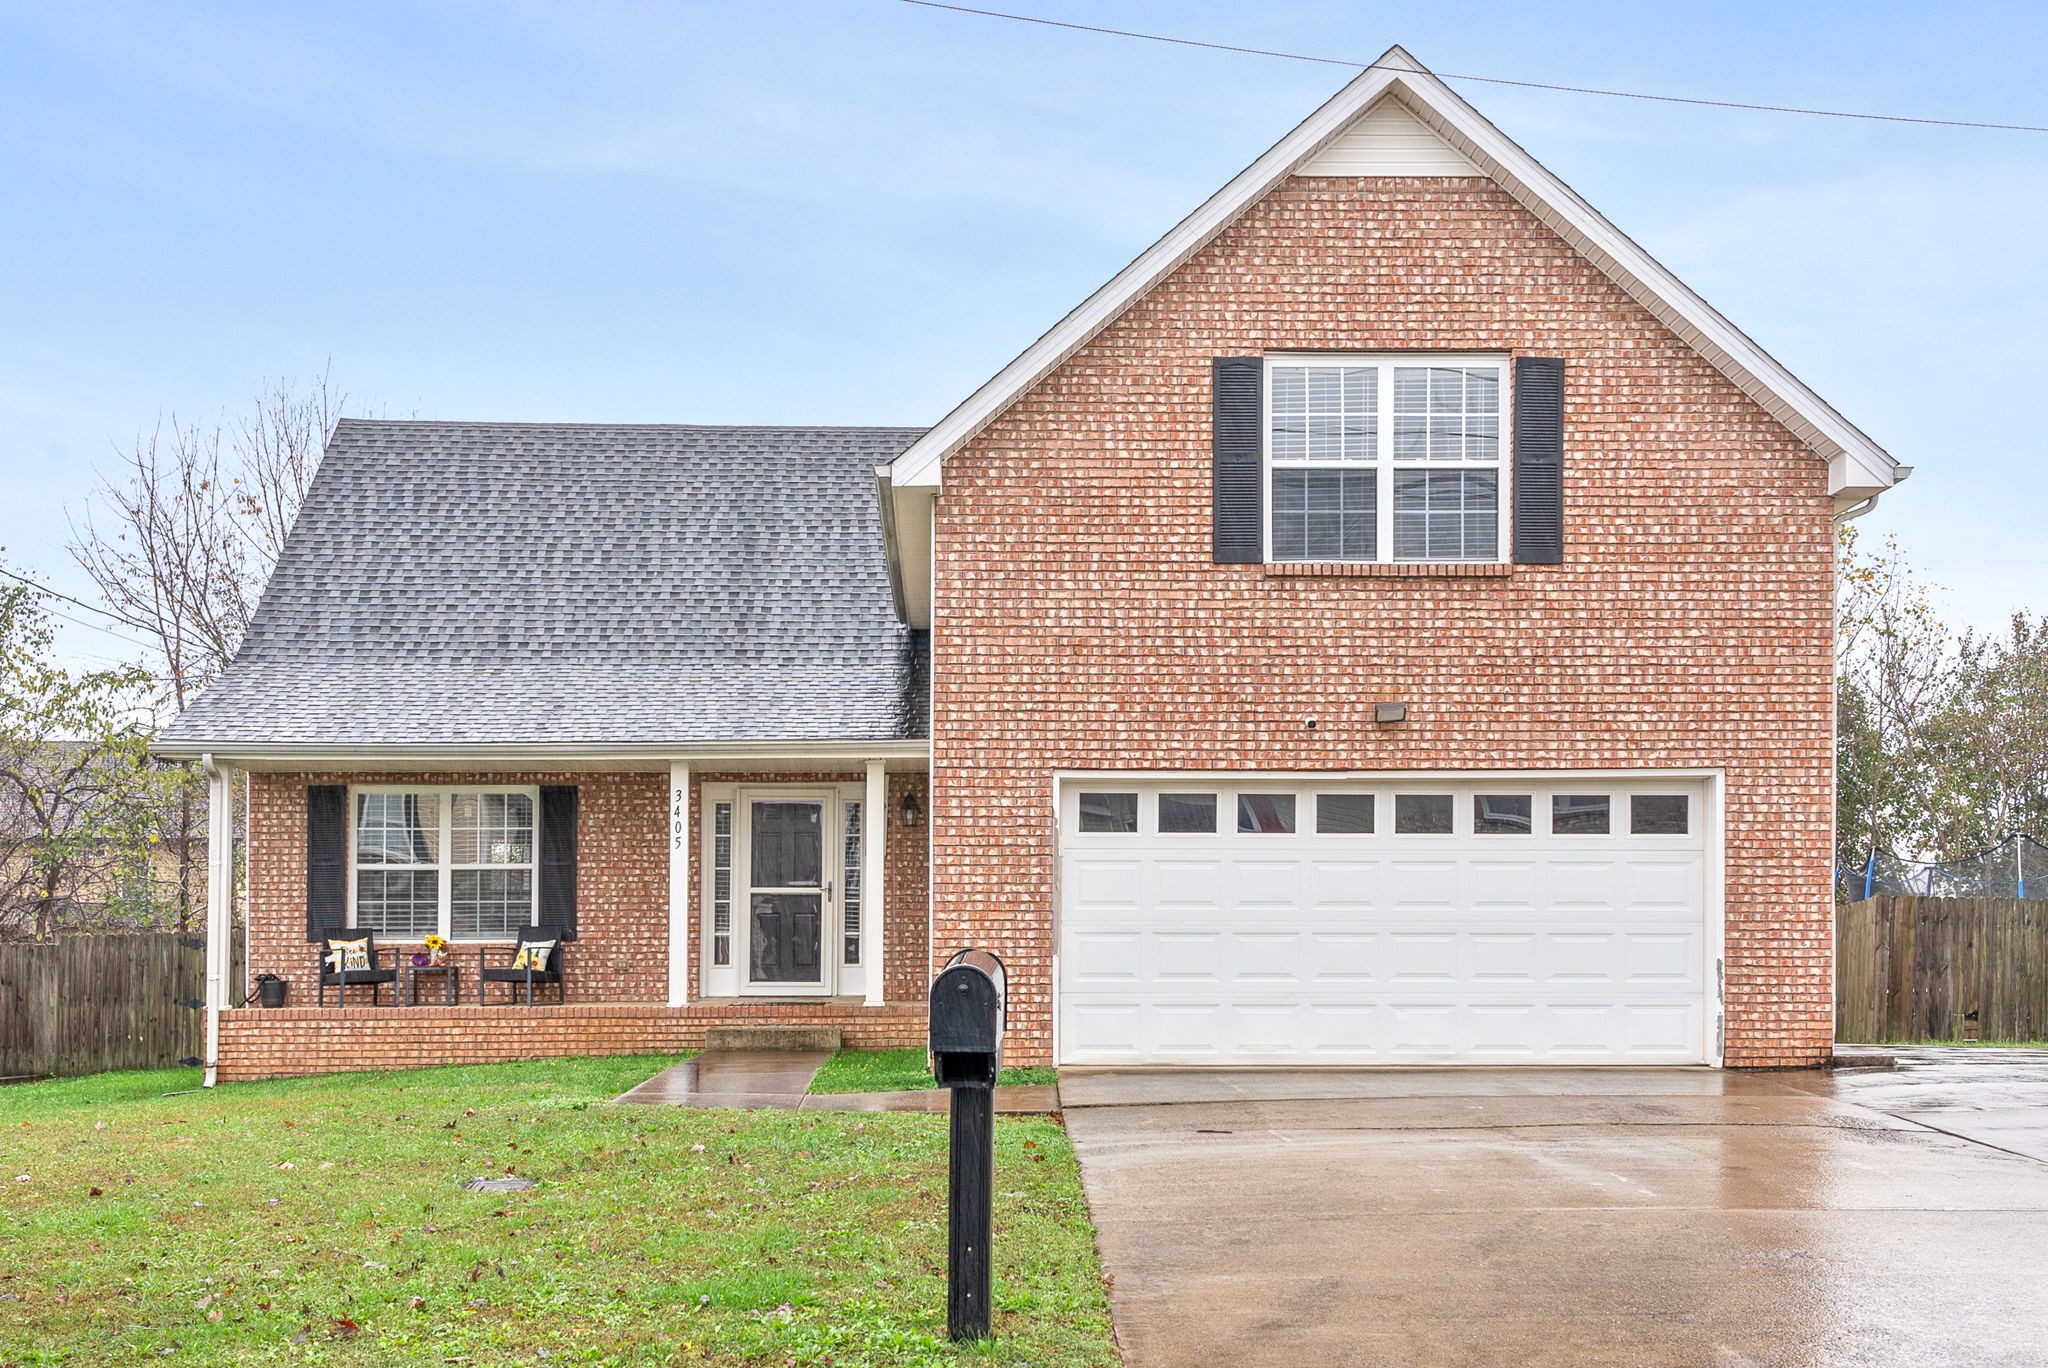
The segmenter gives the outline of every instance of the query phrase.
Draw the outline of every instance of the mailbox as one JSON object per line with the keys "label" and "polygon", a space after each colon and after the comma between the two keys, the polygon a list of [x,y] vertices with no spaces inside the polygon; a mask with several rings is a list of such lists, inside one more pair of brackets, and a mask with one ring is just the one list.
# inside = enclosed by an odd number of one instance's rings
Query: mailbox
{"label": "mailbox", "polygon": [[933,984],[929,1002],[929,1045],[937,1083],[947,1088],[993,1088],[1001,1069],[1001,1045],[1005,1023],[1007,991],[1006,974],[1000,959],[989,951],[970,949],[954,954]]}

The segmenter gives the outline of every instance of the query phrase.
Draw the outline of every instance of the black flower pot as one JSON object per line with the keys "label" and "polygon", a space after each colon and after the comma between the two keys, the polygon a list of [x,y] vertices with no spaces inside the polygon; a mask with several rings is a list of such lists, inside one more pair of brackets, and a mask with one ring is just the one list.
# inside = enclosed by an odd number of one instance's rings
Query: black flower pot
{"label": "black flower pot", "polygon": [[265,1008],[278,1008],[284,1006],[288,985],[287,981],[273,974],[266,973],[257,976],[256,982],[260,1004]]}

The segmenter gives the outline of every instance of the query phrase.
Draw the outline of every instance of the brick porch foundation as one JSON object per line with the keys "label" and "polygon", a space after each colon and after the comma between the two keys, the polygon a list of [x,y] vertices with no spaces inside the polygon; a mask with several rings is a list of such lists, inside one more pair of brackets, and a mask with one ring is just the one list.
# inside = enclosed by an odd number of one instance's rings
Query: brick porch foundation
{"label": "brick porch foundation", "polygon": [[817,1025],[841,1029],[847,1048],[920,1047],[926,1040],[927,1014],[924,1003],[901,1003],[875,1007],[839,1002],[700,1002],[680,1009],[653,1003],[607,1003],[542,1006],[384,1007],[236,1009],[221,1014],[219,1076],[222,1081],[573,1056],[660,1053],[702,1048],[707,1028],[719,1024]]}

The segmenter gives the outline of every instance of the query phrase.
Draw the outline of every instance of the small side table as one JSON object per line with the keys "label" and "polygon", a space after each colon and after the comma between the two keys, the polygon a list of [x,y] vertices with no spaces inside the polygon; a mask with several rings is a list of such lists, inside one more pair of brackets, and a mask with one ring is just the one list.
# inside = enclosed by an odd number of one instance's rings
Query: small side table
{"label": "small side table", "polygon": [[408,1005],[415,1006],[420,1005],[420,989],[422,977],[432,978],[438,976],[443,984],[443,1004],[452,1006],[459,1004],[459,967],[451,961],[436,965],[405,965]]}

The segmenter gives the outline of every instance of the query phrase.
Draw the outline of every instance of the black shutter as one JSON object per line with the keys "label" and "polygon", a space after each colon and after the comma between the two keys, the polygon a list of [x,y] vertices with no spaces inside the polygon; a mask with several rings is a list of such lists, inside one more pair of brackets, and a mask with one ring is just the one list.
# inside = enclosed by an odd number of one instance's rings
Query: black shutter
{"label": "black shutter", "polygon": [[1522,564],[1560,564],[1563,560],[1562,499],[1563,407],[1564,362],[1560,358],[1520,357],[1515,363],[1513,458],[1514,466],[1513,561]]}
{"label": "black shutter", "polygon": [[539,920],[542,925],[558,928],[563,940],[575,939],[577,907],[578,790],[577,786],[542,786],[539,791]]}
{"label": "black shutter", "polygon": [[1212,457],[1213,461],[1213,559],[1215,563],[1258,563],[1263,560],[1262,455],[1262,414],[1263,360],[1259,357],[1218,357],[1213,359]]}
{"label": "black shutter", "polygon": [[306,918],[308,941],[317,941],[346,929],[348,797],[345,785],[309,785],[306,791]]}

